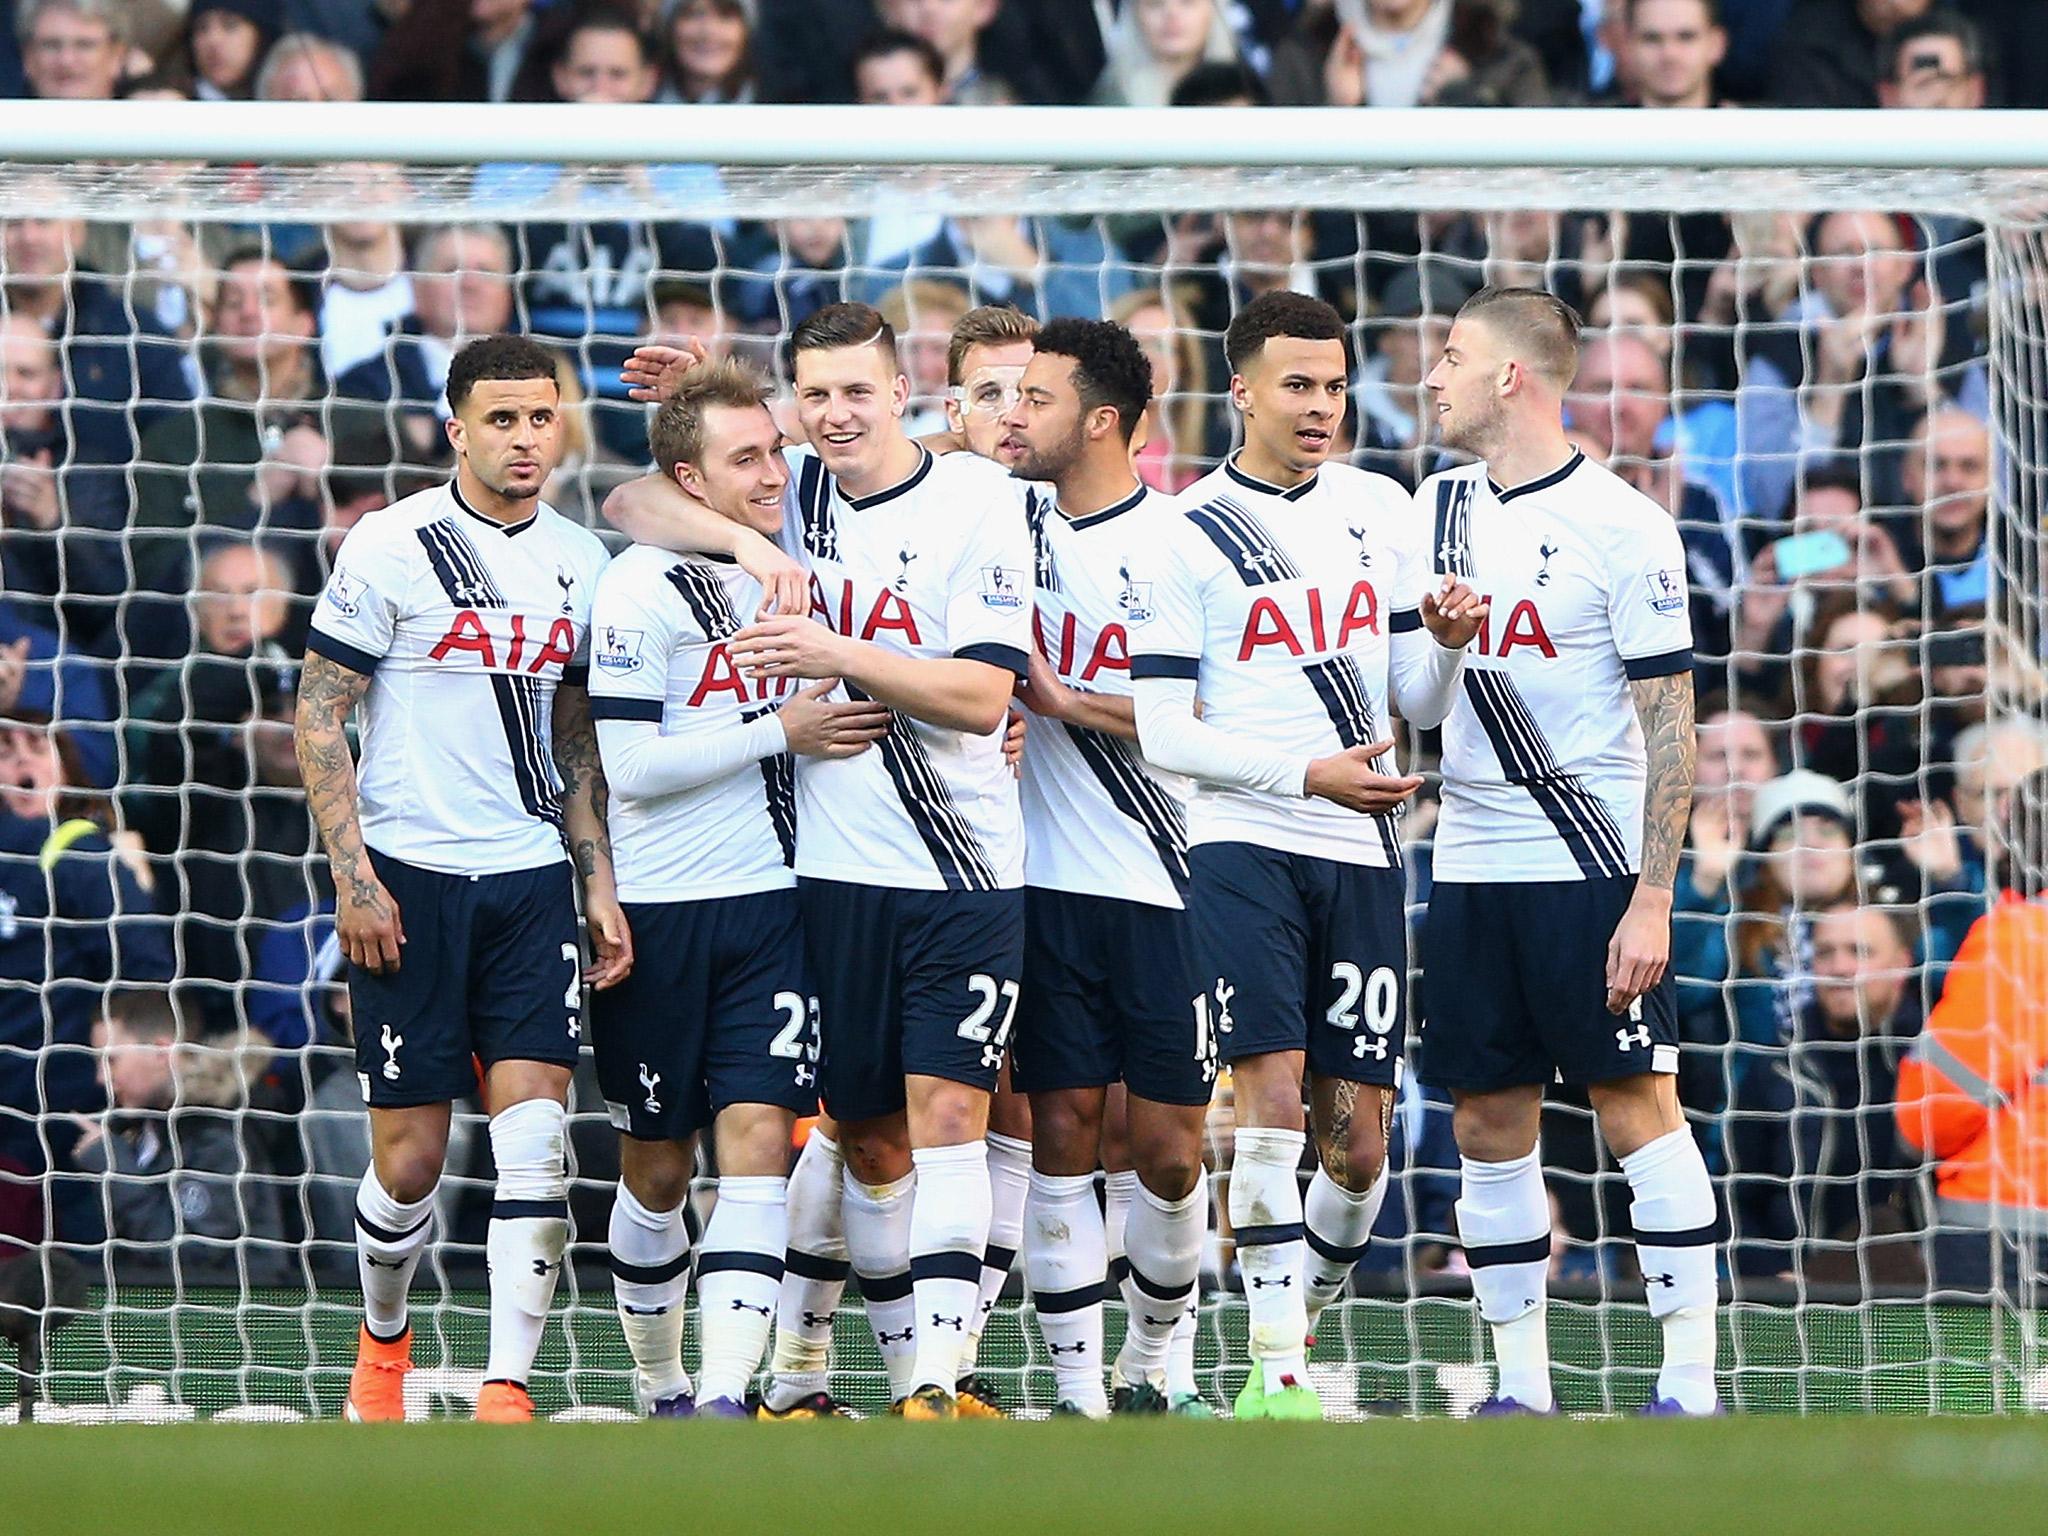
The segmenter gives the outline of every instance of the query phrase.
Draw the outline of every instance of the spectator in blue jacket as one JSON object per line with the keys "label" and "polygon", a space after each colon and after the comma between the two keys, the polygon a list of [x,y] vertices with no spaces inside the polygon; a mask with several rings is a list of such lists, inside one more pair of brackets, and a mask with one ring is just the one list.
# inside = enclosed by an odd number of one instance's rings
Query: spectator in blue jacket
{"label": "spectator in blue jacket", "polygon": [[[48,716],[16,706],[0,722],[0,1156],[40,1172],[50,1152],[68,1156],[73,1128],[65,1118],[103,1106],[89,1040],[93,1018],[109,985],[168,981],[174,971],[171,938],[129,859],[113,842],[110,801],[88,787],[72,734],[50,725]],[[60,1231],[93,1235],[91,1211],[71,1193],[56,1200]]]}
{"label": "spectator in blue jacket", "polygon": [[56,632],[30,622],[13,600],[0,595],[0,716],[13,717],[27,710],[64,726],[79,766],[79,783],[102,789],[113,786],[118,776],[115,694],[99,664],[62,643]]}

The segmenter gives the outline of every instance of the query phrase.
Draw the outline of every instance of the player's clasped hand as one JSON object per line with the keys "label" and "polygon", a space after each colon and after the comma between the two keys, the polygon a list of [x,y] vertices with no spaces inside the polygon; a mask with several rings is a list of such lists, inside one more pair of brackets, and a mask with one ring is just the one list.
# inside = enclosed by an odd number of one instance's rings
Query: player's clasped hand
{"label": "player's clasped hand", "polygon": [[336,935],[347,961],[379,976],[398,969],[405,940],[399,907],[380,881],[373,877],[366,881],[338,882],[336,922]]}
{"label": "player's clasped hand", "polygon": [[1417,775],[1391,776],[1375,766],[1376,760],[1392,750],[1392,739],[1351,747],[1341,753],[1312,761],[1306,775],[1305,790],[1308,795],[1323,798],[1360,813],[1373,814],[1393,811],[1422,787],[1424,780]]}
{"label": "player's clasped hand", "polygon": [[789,752],[801,756],[826,759],[841,759],[856,756],[888,733],[891,713],[886,706],[870,701],[831,701],[826,698],[840,680],[829,677],[793,695],[781,706],[777,716],[783,727]]}
{"label": "player's clasped hand", "polygon": [[625,979],[632,969],[634,958],[631,932],[625,915],[616,897],[607,893],[585,890],[586,919],[592,958],[584,978],[593,989],[602,991]]}
{"label": "player's clasped hand", "polygon": [[736,633],[727,647],[734,663],[748,678],[787,677],[812,679],[837,678],[843,670],[840,655],[843,638],[808,616],[778,614],[757,621]]}
{"label": "player's clasped hand", "polygon": [[1488,603],[1455,575],[1446,572],[1440,591],[1436,594],[1424,593],[1420,606],[1423,622],[1440,645],[1450,649],[1461,649],[1475,638],[1490,611]]}

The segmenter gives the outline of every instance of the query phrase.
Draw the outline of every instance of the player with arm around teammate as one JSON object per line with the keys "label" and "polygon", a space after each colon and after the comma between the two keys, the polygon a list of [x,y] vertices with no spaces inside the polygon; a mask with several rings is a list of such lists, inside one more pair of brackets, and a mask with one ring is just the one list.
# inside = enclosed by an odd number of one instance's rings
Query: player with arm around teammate
{"label": "player with arm around teammate", "polygon": [[1465,303],[1427,380],[1445,444],[1481,461],[1427,480],[1416,493],[1439,571],[1472,582],[1493,604],[1444,727],[1443,807],[1435,838],[1433,891],[1423,931],[1426,1074],[1452,1092],[1462,1180],[1457,1217],[1480,1311],[1491,1328],[1500,1378],[1485,1413],[1552,1411],[1545,1296],[1550,1220],[1537,1142],[1544,1088],[1556,1075],[1587,1090],[1603,1136],[1629,1180],[1638,1257],[1665,1348],[1651,1411],[1679,1416],[1716,1412],[1717,1208],[1708,1172],[1678,1106],[1675,988],[1668,972],[1672,887],[1690,811],[1695,749],[1685,554],[1671,516],[1569,444],[1560,413],[1579,358],[1577,315],[1540,289],[1487,288]]}
{"label": "player with arm around teammate", "polygon": [[[1130,641],[1139,740],[1150,763],[1192,778],[1188,910],[1200,984],[1189,1000],[1192,1021],[1232,1066],[1237,1126],[1228,1195],[1247,1292],[1253,1370],[1235,1408],[1239,1417],[1316,1418],[1321,1408],[1306,1378],[1306,1339],[1314,1313],[1338,1294],[1364,1249],[1385,1191],[1386,1137],[1405,1028],[1406,924],[1395,814],[1422,780],[1387,772],[1389,703],[1415,726],[1434,726],[1449,708],[1466,648],[1487,613],[1462,581],[1431,582],[1426,546],[1408,497],[1389,480],[1327,460],[1344,412],[1348,382],[1341,317],[1323,301],[1278,292],[1255,299],[1231,321],[1225,343],[1245,446],[1184,494],[1155,555],[1131,568],[1149,591]],[[1306,1069],[1319,1162],[1305,1201],[1295,1174],[1304,1148],[1303,1073]]]}
{"label": "player with arm around teammate", "polygon": [[[907,390],[887,322],[865,305],[823,308],[793,333],[798,413],[812,450],[793,454],[792,530],[813,569],[810,613],[776,613],[741,630],[730,648],[742,671],[759,677],[842,678],[849,695],[889,705],[892,726],[872,754],[799,764],[797,873],[813,976],[821,998],[824,1101],[841,1128],[846,1165],[845,1238],[906,1418],[956,1417],[954,1390],[988,1241],[987,1106],[1016,1009],[1022,944],[1022,834],[1014,781],[1003,755],[1003,725],[1029,642],[1029,540],[1019,496],[996,467],[964,454],[935,457],[902,432]],[[616,493],[607,510],[635,535],[692,548],[702,535],[689,501],[648,479]]]}
{"label": "player with arm around teammate", "polygon": [[[592,708],[612,795],[610,817],[621,901],[642,947],[636,972],[593,1004],[592,1031],[600,1086],[621,1139],[621,1180],[609,1240],[621,1323],[636,1364],[641,1410],[655,1417],[745,1417],[744,1394],[766,1348],[787,1250],[787,1178],[794,1121],[816,1107],[816,1006],[807,977],[792,867],[795,819],[792,755],[844,758],[869,749],[887,724],[880,706],[824,699],[832,684],[747,679],[733,662],[727,642],[761,605],[762,587],[727,556],[682,557],[641,544],[615,558],[600,581],[593,612]],[[715,514],[771,537],[780,536],[788,474],[765,380],[737,361],[692,368],[650,426],[651,447],[660,471]],[[681,1361],[683,1305],[691,1258],[683,1214],[700,1130],[714,1131],[718,1199],[697,1255],[702,1369],[695,1392]]]}
{"label": "player with arm around teammate", "polygon": [[[487,1243],[491,1295],[490,1348],[476,1417],[505,1423],[533,1417],[527,1382],[567,1242],[566,1094],[583,1035],[575,885],[580,877],[594,960],[587,980],[602,990],[631,972],[632,941],[615,893],[605,818],[607,795],[586,696],[590,605],[606,556],[601,543],[538,499],[562,447],[553,356],[525,338],[489,337],[468,344],[452,360],[447,389],[457,466],[452,481],[369,515],[348,534],[315,612],[298,703],[295,740],[310,807],[334,872],[337,936],[348,961],[359,1079],[370,1111],[372,1159],[357,1196],[356,1221],[365,1317],[345,1412],[358,1421],[403,1419],[403,1376],[410,1367],[409,1283],[432,1232],[435,1189],[445,1160],[452,1102],[477,1087],[472,1060],[482,1062],[497,1182]],[[361,707],[361,769],[350,755],[346,725]]]}

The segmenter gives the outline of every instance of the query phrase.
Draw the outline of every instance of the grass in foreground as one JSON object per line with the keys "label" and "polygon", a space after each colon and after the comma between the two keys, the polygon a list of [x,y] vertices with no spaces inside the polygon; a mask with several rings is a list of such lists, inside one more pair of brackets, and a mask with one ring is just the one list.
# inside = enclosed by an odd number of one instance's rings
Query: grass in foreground
{"label": "grass in foreground", "polygon": [[70,1532],[321,1533],[691,1533],[712,1529],[813,1536],[866,1532],[1041,1536],[1080,1531],[1517,1533],[1692,1533],[2026,1531],[2048,1528],[2048,1430],[2029,1422],[1729,1419],[1710,1422],[1382,1422],[1346,1426],[1147,1423],[754,1425],[750,1424],[297,1426],[23,1427],[0,1432],[0,1530],[49,1536]]}

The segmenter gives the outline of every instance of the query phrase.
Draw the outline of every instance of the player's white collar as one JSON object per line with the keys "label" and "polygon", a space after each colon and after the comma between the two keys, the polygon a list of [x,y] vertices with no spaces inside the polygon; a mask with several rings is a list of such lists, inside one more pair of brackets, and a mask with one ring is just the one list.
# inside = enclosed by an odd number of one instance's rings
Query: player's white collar
{"label": "player's white collar", "polygon": [[1240,451],[1231,454],[1225,461],[1224,469],[1230,477],[1247,487],[1268,495],[1294,501],[1306,496],[1318,483],[1320,467],[1306,479],[1292,488],[1284,488],[1253,476],[1242,470],[1238,462]]}
{"label": "player's white collar", "polygon": [[474,519],[507,536],[515,535],[531,527],[537,520],[540,508],[539,497],[535,498],[535,510],[526,518],[516,523],[507,524],[491,518],[472,507],[460,491],[458,478],[451,477],[448,486],[451,496],[459,508]]}
{"label": "player's white collar", "polygon": [[867,496],[859,497],[845,495],[846,504],[851,510],[860,511],[891,500],[915,488],[929,474],[935,456],[919,444],[920,459],[917,468],[904,479],[891,486]]}
{"label": "player's white collar", "polygon": [[1512,488],[1503,489],[1488,476],[1488,486],[1497,500],[1504,503],[1514,498],[1540,491],[1561,483],[1586,461],[1583,451],[1575,450],[1562,467],[1548,474]]}
{"label": "player's white collar", "polygon": [[1062,509],[1060,515],[1067,518],[1069,527],[1075,531],[1099,525],[1135,508],[1143,502],[1147,493],[1147,488],[1141,481],[1129,496],[1096,512],[1080,516],[1069,516]]}

